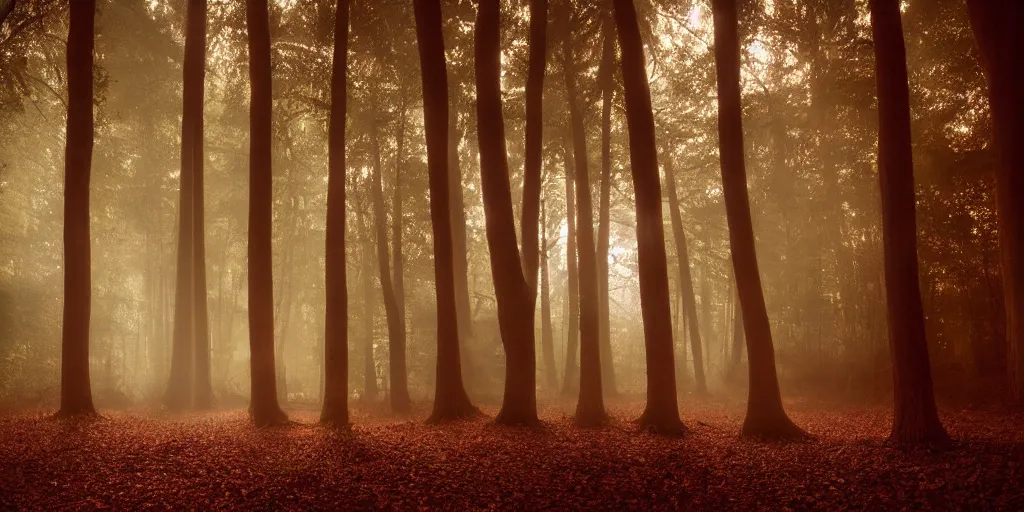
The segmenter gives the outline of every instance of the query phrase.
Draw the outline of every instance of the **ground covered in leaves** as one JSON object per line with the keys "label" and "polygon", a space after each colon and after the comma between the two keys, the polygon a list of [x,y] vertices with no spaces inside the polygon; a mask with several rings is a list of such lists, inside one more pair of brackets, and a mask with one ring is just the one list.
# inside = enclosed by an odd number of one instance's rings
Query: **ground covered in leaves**
{"label": "ground covered in leaves", "polygon": [[737,436],[743,415],[742,403],[709,402],[682,407],[689,434],[678,439],[641,432],[630,420],[639,414],[642,403],[611,404],[612,424],[594,431],[573,426],[564,405],[546,405],[540,429],[500,427],[493,423],[494,410],[484,409],[490,416],[444,425],[424,425],[426,410],[408,419],[372,417],[356,410],[351,431],[337,431],[315,426],[315,411],[290,411],[294,425],[261,430],[252,427],[244,410],[176,416],[142,411],[107,412],[94,421],[59,421],[50,418],[51,410],[0,414],[0,509],[48,510],[141,509],[388,509],[656,509],[923,509],[1024,510],[1024,416],[987,410],[943,411],[943,420],[956,442],[943,450],[904,450],[885,444],[890,415],[884,407],[856,408],[790,403],[791,417],[815,437],[811,441],[782,444],[742,440]]}

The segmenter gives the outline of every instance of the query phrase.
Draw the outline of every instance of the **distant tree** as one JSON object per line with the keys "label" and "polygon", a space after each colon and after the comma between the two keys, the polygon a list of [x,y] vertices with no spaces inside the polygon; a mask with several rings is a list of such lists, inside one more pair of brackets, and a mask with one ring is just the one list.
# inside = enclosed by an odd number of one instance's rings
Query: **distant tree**
{"label": "distant tree", "polygon": [[437,309],[437,352],[435,398],[431,421],[449,420],[473,414],[476,410],[470,402],[462,381],[456,299],[449,181],[448,142],[449,117],[447,68],[445,54],[440,0],[415,0],[414,5],[422,81],[425,132],[427,151],[430,197],[430,209],[433,238],[435,289]]}
{"label": "distant tree", "polygon": [[535,380],[534,311],[533,295],[522,269],[515,231],[503,119],[501,89],[500,0],[480,0],[475,29],[475,63],[477,99],[477,118],[482,188],[487,238],[498,311],[499,328],[506,355],[506,375],[503,403],[496,421],[506,424],[537,424]]}
{"label": "distant tree", "polygon": [[[364,400],[373,400],[378,394],[377,372],[374,352],[374,341],[375,309],[374,290],[371,277],[373,273],[373,256],[374,250],[371,231],[365,216],[364,200],[360,200],[357,204],[357,221],[361,243],[361,281],[363,304],[363,330],[365,338],[364,343]],[[360,194],[360,199],[364,198],[366,194]]]}
{"label": "distant tree", "polygon": [[615,374],[611,346],[609,301],[609,272],[608,261],[610,240],[610,211],[611,171],[611,114],[615,82],[614,75],[616,45],[614,20],[610,1],[602,2],[602,55],[598,71],[598,79],[602,97],[601,102],[601,173],[596,256],[599,300],[599,334],[601,351],[602,385],[605,396],[616,396]]}
{"label": "distant tree", "polygon": [[565,17],[559,25],[562,30],[562,68],[568,106],[577,184],[575,188],[579,215],[577,249],[579,269],[580,325],[580,372],[579,395],[575,419],[577,423],[586,426],[598,425],[606,421],[607,417],[603,402],[599,331],[599,303],[593,215],[586,136],[583,115],[579,105],[579,93],[576,83],[575,54],[573,36],[572,9],[566,4]]}
{"label": "distant tree", "polygon": [[65,161],[64,224],[64,293],[61,372],[61,398],[58,416],[95,415],[91,392],[89,370],[89,338],[91,307],[90,179],[94,132],[93,117],[93,54],[95,38],[95,0],[79,0],[71,3],[67,51],[68,104]]}
{"label": "distant tree", "polygon": [[631,168],[636,201],[636,223],[640,294],[645,340],[647,371],[647,406],[640,420],[642,425],[661,432],[669,433],[680,432],[683,428],[678,411],[673,352],[672,329],[660,186],[653,114],[642,39],[633,0],[614,0],[614,11],[621,55],[620,60],[624,87],[627,123],[629,135]]}
{"label": "distant tree", "polygon": [[[337,0],[336,7],[330,95],[331,101],[328,134],[328,187],[325,244],[325,291],[326,297],[324,351],[324,396],[320,421],[326,424],[344,425],[349,422],[348,401],[348,328],[349,320],[347,285],[346,246],[346,173],[345,154],[346,132],[349,19],[349,0]],[[376,380],[374,375],[373,382],[375,388]],[[370,350],[372,358],[372,340]]]}
{"label": "distant tree", "polygon": [[194,356],[193,389],[195,406],[203,409],[213,407],[213,393],[211,377],[210,339],[206,264],[204,180],[204,126],[206,38],[207,22],[207,0],[189,0],[187,38],[194,41],[194,50],[186,59],[191,70],[189,80],[194,93],[192,97],[192,139],[191,143],[192,169],[193,222],[191,235],[193,239],[192,269],[193,279],[192,291]]}
{"label": "distant tree", "polygon": [[689,256],[686,235],[682,224],[679,201],[677,195],[673,161],[671,157],[667,157],[664,166],[666,187],[669,203],[671,225],[675,242],[679,268],[679,281],[681,301],[681,306],[686,318],[686,324],[689,330],[697,394],[703,394],[707,392],[703,361],[701,338],[696,307],[696,301],[691,270],[689,264]]}
{"label": "distant tree", "polygon": [[551,317],[549,274],[548,264],[550,248],[547,236],[547,221],[545,201],[542,200],[540,215],[541,234],[540,249],[540,262],[541,282],[540,286],[541,316],[541,337],[542,355],[544,363],[545,382],[549,392],[556,393],[558,389],[558,381],[554,354],[553,331]]}
{"label": "distant tree", "polygon": [[746,334],[749,365],[749,387],[746,417],[742,429],[742,435],[774,439],[781,439],[804,436],[804,432],[789,419],[783,408],[775,365],[773,341],[756,256],[744,159],[740,81],[740,56],[736,0],[713,0],[714,32],[714,45],[718,90],[718,127],[722,178],[732,258]]}
{"label": "distant tree", "polygon": [[250,410],[254,423],[260,426],[282,423],[287,419],[277,401],[274,356],[274,319],[272,263],[272,171],[271,167],[272,127],[272,83],[268,0],[246,0],[246,21],[248,32],[250,88],[250,156],[248,271],[248,310],[250,343],[251,403]]}
{"label": "distant tree", "polygon": [[871,0],[869,4],[875,55],[879,119],[878,164],[881,192],[888,330],[893,366],[895,412],[891,440],[901,443],[942,442],[949,439],[939,420],[936,410],[919,283],[915,202],[908,76],[899,0]]}
{"label": "distant tree", "polygon": [[568,396],[578,390],[578,374],[579,370],[578,359],[579,325],[579,279],[577,237],[576,200],[574,170],[571,145],[571,140],[567,137],[563,144],[562,152],[564,173],[567,233],[566,238],[566,260],[567,278],[566,303],[567,329],[566,352],[563,373],[562,394]]}
{"label": "distant tree", "polygon": [[529,51],[529,63],[526,87],[526,105],[525,150],[523,188],[523,202],[521,228],[522,232],[522,253],[524,273],[535,301],[537,290],[537,278],[539,251],[538,242],[539,214],[541,197],[541,177],[543,138],[543,104],[544,82],[547,58],[547,0],[530,0]]}
{"label": "distant tree", "polygon": [[996,200],[1006,325],[1008,386],[1014,403],[1024,407],[1024,200],[1024,150],[1021,146],[1021,138],[1024,133],[1024,71],[1024,39],[1019,32],[1024,25],[1024,3],[1011,1],[967,0],[972,27],[988,84],[994,146],[1000,160],[996,173]]}

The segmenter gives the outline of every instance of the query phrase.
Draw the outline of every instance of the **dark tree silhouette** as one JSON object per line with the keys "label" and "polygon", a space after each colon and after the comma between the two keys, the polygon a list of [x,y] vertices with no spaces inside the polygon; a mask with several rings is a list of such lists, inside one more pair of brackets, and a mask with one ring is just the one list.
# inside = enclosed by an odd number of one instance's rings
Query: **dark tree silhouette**
{"label": "dark tree silhouette", "polygon": [[702,394],[707,392],[703,361],[702,345],[695,302],[692,273],[691,273],[686,235],[682,224],[679,201],[677,195],[672,157],[666,157],[664,165],[666,188],[669,201],[670,217],[678,260],[681,304],[689,331],[697,393]]}
{"label": "dark tree silhouette", "polygon": [[438,329],[435,398],[431,421],[449,420],[473,414],[477,411],[470,402],[463,384],[460,361],[459,338],[456,301],[452,231],[449,199],[448,124],[448,83],[440,0],[415,0],[414,7],[422,79],[425,135],[427,150],[430,198],[430,208],[433,237],[434,266]]}
{"label": "dark tree silhouette", "polygon": [[1019,32],[1024,25],[1024,3],[1011,1],[967,0],[970,18],[988,85],[994,145],[1001,165],[996,170],[996,199],[1007,340],[1007,377],[1012,400],[1019,406],[1024,406],[1024,200],[1024,148],[1020,145],[1024,132],[1024,40]]}
{"label": "dark tree silhouette", "polygon": [[871,0],[869,4],[875,55],[879,118],[878,165],[880,180],[888,331],[893,363],[895,413],[891,440],[898,443],[941,442],[949,439],[938,418],[934,398],[923,311],[919,286],[915,197],[911,135],[909,89],[899,0]]}
{"label": "dark tree silhouette", "polygon": [[674,364],[671,317],[661,200],[654,121],[643,46],[635,7],[632,0],[614,0],[614,11],[621,54],[620,58],[624,89],[633,183],[636,199],[636,222],[639,282],[646,351],[647,375],[647,406],[640,420],[642,425],[660,432],[673,433],[682,431],[683,427],[678,411]]}
{"label": "dark tree silhouette", "polygon": [[766,309],[756,255],[747,186],[743,147],[742,114],[740,92],[740,56],[736,0],[713,0],[714,30],[714,45],[718,90],[718,125],[721,168],[731,251],[746,333],[749,365],[748,399],[746,416],[742,429],[742,435],[774,439],[781,439],[804,436],[804,432],[792,423],[783,408],[775,365],[773,341]]}
{"label": "dark tree silhouette", "polygon": [[205,409],[213,406],[213,394],[211,376],[209,316],[208,307],[205,236],[204,175],[204,96],[206,46],[207,0],[190,0],[188,11],[188,37],[196,41],[191,64],[194,69],[190,76],[195,92],[193,97],[192,140],[191,146],[193,183],[192,194],[193,217],[192,221],[193,255],[192,269],[194,282],[192,288],[194,365],[194,406]]}
{"label": "dark tree silhouette", "polygon": [[250,180],[249,203],[248,277],[251,384],[251,403],[250,410],[254,423],[260,426],[282,423],[287,419],[277,401],[274,356],[274,320],[271,231],[272,227],[272,84],[268,0],[246,0],[246,20],[248,32],[250,88]]}
{"label": "dark tree silhouette", "polygon": [[449,194],[451,227],[453,244],[455,288],[460,347],[460,356],[464,381],[472,382],[473,371],[470,350],[474,338],[472,324],[472,310],[470,302],[468,276],[468,254],[465,206],[458,147],[463,137],[458,125],[458,113],[457,96],[450,93],[448,139],[449,173]]}
{"label": "dark tree silhouette", "polygon": [[599,328],[599,304],[593,216],[586,137],[583,116],[578,103],[578,91],[576,83],[575,56],[571,18],[571,8],[567,8],[562,25],[562,68],[569,112],[577,184],[576,196],[579,207],[577,251],[579,266],[580,328],[580,373],[579,396],[575,417],[576,423],[586,426],[598,425],[606,421],[607,417],[603,402],[601,375]]}
{"label": "dark tree silhouette", "polygon": [[522,219],[521,225],[522,235],[522,254],[524,273],[532,294],[536,298],[539,249],[538,235],[541,186],[541,175],[543,140],[543,97],[547,55],[547,0],[530,0],[529,53],[529,66],[526,87],[526,107],[525,150]]}
{"label": "dark tree silhouette", "polygon": [[346,175],[345,152],[346,132],[349,19],[349,0],[337,0],[336,8],[331,84],[331,107],[329,121],[328,148],[328,165],[329,169],[325,243],[325,292],[326,296],[324,346],[324,395],[320,421],[325,424],[344,425],[349,422],[348,403],[348,306],[346,252]]}
{"label": "dark tree silhouette", "polygon": [[572,394],[578,390],[578,382],[579,302],[579,279],[577,237],[576,200],[574,170],[571,145],[571,141],[567,138],[564,142],[562,151],[564,172],[567,233],[566,250],[567,285],[566,303],[567,329],[566,352],[563,373],[562,394],[567,396]]}
{"label": "dark tree silhouette", "polygon": [[68,105],[65,162],[64,223],[64,292],[61,369],[61,400],[57,416],[94,415],[89,372],[89,338],[91,306],[91,294],[90,181],[94,134],[93,117],[93,54],[95,38],[95,0],[79,0],[71,3],[67,52]]}
{"label": "dark tree silhouette", "polygon": [[606,396],[616,396],[616,389],[614,367],[611,346],[609,301],[609,271],[608,262],[610,238],[611,148],[611,114],[614,88],[615,44],[615,26],[610,3],[604,2],[602,12],[602,56],[598,72],[599,85],[602,93],[601,130],[601,172],[596,260],[597,264],[599,304],[599,331],[601,352],[602,380],[603,390]]}
{"label": "dark tree silhouette", "polygon": [[503,403],[496,421],[506,424],[534,424],[538,422],[536,409],[534,311],[532,293],[522,270],[515,232],[501,97],[500,28],[500,0],[481,0],[477,15],[475,34],[475,61],[477,100],[477,119],[482,187],[487,239],[498,309],[499,330],[506,355],[506,376]]}
{"label": "dark tree silhouette", "polygon": [[542,199],[540,215],[541,236],[540,249],[540,264],[541,280],[540,289],[541,311],[541,335],[542,355],[544,363],[545,382],[549,392],[558,393],[558,380],[554,354],[553,331],[551,317],[549,274],[548,264],[550,247],[547,237],[547,220],[545,203]]}

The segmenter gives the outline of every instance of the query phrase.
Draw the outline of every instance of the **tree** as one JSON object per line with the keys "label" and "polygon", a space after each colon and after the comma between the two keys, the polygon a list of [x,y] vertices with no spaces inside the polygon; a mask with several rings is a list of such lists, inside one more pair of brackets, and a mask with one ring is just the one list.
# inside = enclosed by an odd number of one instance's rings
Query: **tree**
{"label": "tree", "polygon": [[250,146],[249,157],[250,177],[249,210],[248,274],[251,398],[250,412],[255,424],[261,426],[281,423],[287,420],[277,401],[275,377],[272,258],[272,172],[271,168],[272,126],[272,89],[268,0],[246,0],[246,21],[248,33],[250,88]]}
{"label": "tree", "polygon": [[888,330],[893,366],[895,412],[891,440],[900,443],[943,442],[949,439],[938,418],[934,398],[918,272],[916,214],[911,137],[909,89],[899,0],[870,0],[872,34],[874,42],[879,119],[878,150],[878,170],[880,179]]}
{"label": "tree", "polygon": [[526,111],[525,146],[522,221],[521,220],[523,266],[526,279],[536,302],[539,249],[538,235],[541,186],[541,175],[543,140],[543,103],[544,81],[547,58],[547,0],[530,0],[529,51],[529,66],[526,87]]}
{"label": "tree", "polygon": [[558,380],[554,355],[553,332],[551,317],[550,293],[548,259],[550,248],[547,236],[547,220],[545,203],[542,199],[540,217],[541,232],[540,253],[540,264],[541,280],[540,289],[541,311],[541,337],[542,353],[544,364],[545,382],[549,391],[556,394],[558,387]]}
{"label": "tree", "polygon": [[459,162],[459,145],[463,137],[458,125],[459,110],[456,97],[453,93],[449,98],[448,153],[449,159],[449,195],[451,226],[453,246],[456,303],[459,334],[461,363],[464,380],[472,382],[472,365],[469,351],[473,340],[472,311],[470,303],[468,273],[468,256],[466,218],[461,169]]}
{"label": "tree", "polygon": [[437,309],[437,353],[435,399],[431,420],[437,421],[453,419],[473,414],[477,411],[470,402],[463,384],[460,360],[458,320],[457,316],[450,198],[449,194],[448,129],[448,83],[440,0],[415,0],[414,7],[422,80],[425,134],[427,150],[430,198],[430,209],[433,238],[435,289]]}
{"label": "tree", "polygon": [[598,425],[607,420],[602,394],[599,330],[599,304],[593,216],[586,137],[583,115],[579,107],[576,80],[576,72],[572,64],[575,60],[571,20],[572,16],[571,7],[567,3],[562,24],[562,68],[569,112],[575,166],[576,194],[579,215],[577,249],[579,268],[580,325],[580,372],[579,399],[577,405],[575,420],[579,425],[590,426]]}
{"label": "tree", "polygon": [[506,355],[506,375],[503,402],[496,421],[506,424],[534,424],[538,422],[536,410],[534,312],[533,295],[522,269],[515,232],[501,97],[500,0],[482,0],[479,5],[474,36],[474,46],[477,99],[477,120],[482,188],[485,216],[485,227],[498,310],[498,317],[501,339]]}
{"label": "tree", "polygon": [[670,217],[678,260],[681,306],[686,317],[686,323],[689,329],[695,379],[698,394],[705,394],[707,390],[703,362],[701,339],[696,308],[692,274],[689,264],[689,258],[686,235],[682,224],[679,201],[677,195],[672,157],[668,156],[664,165],[666,188],[669,201]]}
{"label": "tree", "polygon": [[[328,141],[328,186],[325,251],[325,293],[326,297],[324,347],[324,396],[320,421],[325,424],[344,425],[349,422],[348,403],[348,306],[346,252],[346,177],[345,150],[346,134],[349,19],[349,0],[337,0],[336,7],[330,95],[331,99]],[[372,357],[372,341],[370,347]]]}
{"label": "tree", "polygon": [[205,409],[213,406],[213,396],[210,361],[210,341],[206,263],[204,185],[204,88],[205,78],[207,7],[206,0],[190,0],[188,12],[189,38],[193,39],[197,47],[192,54],[190,79],[194,90],[193,101],[191,158],[192,162],[192,191],[193,223],[191,235],[193,239],[192,269],[194,282],[192,288],[194,356],[194,406]]}
{"label": "tree", "polygon": [[773,341],[762,288],[756,255],[747,186],[743,147],[742,113],[740,93],[740,56],[736,0],[713,0],[714,32],[714,47],[718,93],[718,122],[720,162],[731,252],[746,334],[749,365],[749,387],[746,417],[742,429],[743,436],[781,439],[804,436],[803,431],[794,425],[783,409],[775,365]]}
{"label": "tree", "polygon": [[565,304],[568,311],[566,351],[563,373],[562,394],[568,396],[578,389],[578,377],[579,305],[579,279],[577,237],[576,202],[574,168],[570,141],[566,138],[562,151],[564,174],[567,234],[566,239],[567,294]]}
{"label": "tree", "polygon": [[623,81],[633,183],[636,199],[636,224],[639,279],[647,365],[647,406],[640,419],[641,425],[665,433],[676,433],[684,430],[678,411],[675,378],[670,304],[661,201],[660,183],[657,160],[654,121],[643,46],[635,7],[632,0],[614,0],[614,11],[621,54],[620,58]]}
{"label": "tree", "polygon": [[91,306],[91,297],[90,181],[94,131],[93,120],[93,55],[95,36],[95,0],[82,0],[71,3],[67,51],[68,105],[65,159],[64,228],[64,292],[61,373],[61,401],[57,416],[94,415],[89,372],[89,337]]}
{"label": "tree", "polygon": [[1020,200],[1024,195],[1024,150],[1020,146],[1020,138],[1024,131],[1024,98],[1020,95],[1024,87],[1024,74],[1020,71],[1024,60],[1024,43],[1018,32],[1024,24],[1024,5],[1019,2],[967,0],[970,18],[988,85],[994,147],[1001,163],[996,172],[996,199],[1004,302],[1006,322],[1007,374],[1011,399],[1019,406],[1024,406],[1024,203]]}
{"label": "tree", "polygon": [[610,396],[614,396],[616,392],[614,367],[611,346],[609,301],[609,269],[608,265],[610,229],[611,153],[611,113],[614,91],[615,29],[613,16],[608,2],[604,2],[602,10],[602,56],[598,72],[598,78],[602,96],[601,125],[601,173],[597,243],[597,263],[599,303],[599,334],[601,350],[602,382],[604,392]]}

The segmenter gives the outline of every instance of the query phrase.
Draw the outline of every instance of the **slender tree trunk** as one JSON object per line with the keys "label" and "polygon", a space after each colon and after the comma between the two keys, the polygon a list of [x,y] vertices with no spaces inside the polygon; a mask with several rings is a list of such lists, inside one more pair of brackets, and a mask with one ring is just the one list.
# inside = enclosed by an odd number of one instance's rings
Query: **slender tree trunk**
{"label": "slender tree trunk", "polygon": [[744,332],[742,307],[739,298],[738,287],[735,287],[736,292],[735,299],[735,303],[733,315],[733,339],[732,358],[730,374],[736,374],[741,363],[745,337]]}
{"label": "slender tree trunk", "polygon": [[689,329],[697,393],[706,394],[707,390],[697,311],[695,305],[695,297],[692,274],[690,269],[687,239],[682,223],[672,159],[667,157],[664,166],[667,194],[669,199],[670,217],[675,242],[679,268],[680,306],[686,317]]}
{"label": "slender tree trunk", "polygon": [[331,90],[331,106],[328,131],[328,188],[325,241],[325,293],[324,350],[324,395],[320,421],[325,424],[345,425],[349,422],[348,399],[348,326],[349,322],[347,284],[346,247],[346,185],[347,177],[345,159],[347,101],[346,94],[347,88],[349,21],[349,0],[337,0],[332,63]]}
{"label": "slender tree trunk", "polygon": [[392,253],[394,284],[397,307],[398,317],[402,332],[406,332],[405,289],[404,272],[403,233],[404,228],[403,219],[402,174],[405,170],[405,137],[407,113],[407,107],[403,98],[400,115],[398,132],[396,138],[396,146],[395,177],[393,198],[392,247]]}
{"label": "slender tree trunk", "polygon": [[1008,386],[1012,401],[1019,407],[1024,407],[1024,200],[1024,149],[1019,140],[1024,131],[1024,60],[1024,40],[1019,33],[1024,24],[1024,6],[1021,2],[1003,1],[967,0],[972,25],[988,83],[994,145],[1000,160],[996,173],[996,199],[1006,324]]}
{"label": "slender tree trunk", "polygon": [[607,419],[603,401],[601,373],[599,330],[599,305],[594,228],[586,137],[583,115],[579,108],[575,72],[571,65],[575,58],[570,24],[565,22],[562,42],[563,76],[567,94],[577,183],[576,190],[579,218],[577,233],[579,237],[577,248],[579,264],[580,320],[580,392],[576,410],[575,421],[582,426],[592,426],[604,423]]}
{"label": "slender tree trunk", "polygon": [[472,326],[473,315],[469,292],[468,271],[468,255],[465,206],[464,201],[461,170],[459,160],[459,145],[463,137],[458,126],[458,110],[457,95],[450,94],[448,137],[449,174],[448,179],[453,248],[456,303],[460,346],[460,355],[463,379],[468,383],[474,382],[473,364],[471,353],[474,338]]}
{"label": "slender tree trunk", "polygon": [[379,393],[374,352],[375,303],[373,286],[371,276],[373,272],[373,249],[372,236],[364,212],[363,204],[359,204],[358,211],[359,228],[362,235],[362,248],[361,252],[362,266],[361,277],[363,292],[364,313],[363,317],[364,323],[363,327],[365,339],[364,362],[364,399],[372,401]]}
{"label": "slender tree trunk", "polygon": [[939,420],[934,399],[923,311],[919,286],[912,149],[911,142],[909,91],[899,0],[870,0],[872,31],[874,42],[879,110],[879,137],[878,162],[882,199],[882,212],[888,328],[893,365],[895,412],[891,440],[899,443],[940,442],[949,440]]}
{"label": "slender tree trunk", "polygon": [[538,242],[538,226],[541,190],[541,177],[543,138],[543,97],[547,55],[547,0],[530,0],[529,65],[526,87],[526,107],[525,150],[522,217],[521,227],[522,233],[522,253],[524,273],[535,302],[539,253]]}
{"label": "slender tree trunk", "polygon": [[480,0],[475,31],[475,59],[478,132],[481,171],[486,227],[502,342],[506,353],[506,376],[503,403],[496,421],[506,424],[534,424],[538,422],[536,410],[534,311],[532,293],[521,266],[515,231],[503,119],[500,76],[500,0]]}
{"label": "slender tree trunk", "polygon": [[609,291],[609,269],[608,262],[610,239],[611,144],[611,113],[614,85],[615,45],[615,31],[613,15],[606,2],[602,29],[603,49],[598,74],[599,83],[602,93],[601,175],[599,207],[599,222],[597,238],[597,252],[596,256],[598,279],[599,309],[599,331],[601,351],[602,379],[603,388],[606,395],[613,396],[617,394],[616,389],[610,330]]}
{"label": "slender tree trunk", "polygon": [[568,311],[566,353],[564,368],[562,394],[567,396],[571,395],[578,390],[578,362],[579,310],[579,282],[577,253],[577,224],[575,216],[575,206],[576,198],[575,190],[574,173],[568,139],[563,148],[563,158],[565,173],[567,240],[566,247],[567,269],[567,297]]}
{"label": "slender tree trunk", "polygon": [[739,81],[740,69],[737,9],[736,0],[713,0],[715,58],[718,85],[719,135],[721,168],[732,258],[744,319],[749,359],[749,386],[746,418],[742,430],[742,435],[777,439],[803,436],[804,432],[793,424],[783,409],[775,366],[773,342],[757,263],[747,187],[743,148],[742,117]]}
{"label": "slender tree trunk", "polygon": [[642,41],[635,8],[632,0],[614,0],[615,17],[621,54],[620,58],[625,94],[626,113],[630,145],[630,157],[636,201],[636,224],[640,292],[646,351],[647,375],[647,407],[640,420],[641,424],[658,431],[669,433],[682,431],[683,427],[678,411],[674,364],[670,303],[661,200],[661,196],[653,113]]}
{"label": "slender tree trunk", "polygon": [[250,104],[250,203],[249,208],[248,277],[251,378],[251,415],[257,426],[281,423],[287,420],[277,401],[274,356],[274,340],[272,256],[272,181],[271,157],[272,137],[272,87],[268,0],[247,0],[246,16],[248,35],[251,99]]}
{"label": "slender tree trunk", "polygon": [[430,210],[433,236],[435,283],[437,310],[437,353],[435,398],[431,421],[449,420],[473,414],[477,411],[470,402],[462,380],[459,345],[458,312],[456,297],[450,193],[448,133],[449,121],[447,64],[445,54],[440,0],[416,0],[414,6],[422,79],[425,136],[427,149],[430,198]]}
{"label": "slender tree trunk", "polygon": [[552,326],[548,261],[549,247],[547,237],[547,224],[545,203],[543,200],[541,204],[540,221],[541,230],[540,261],[541,283],[540,293],[541,307],[541,340],[545,371],[545,380],[548,390],[552,393],[558,393],[558,382],[553,343],[553,330]]}
{"label": "slender tree trunk", "polygon": [[392,409],[398,413],[407,413],[411,405],[408,391],[406,363],[406,340],[400,317],[398,300],[392,280],[387,237],[385,207],[383,197],[381,159],[376,121],[372,121],[370,138],[373,154],[373,181],[372,196],[379,277],[384,301],[389,337],[389,362],[390,398]]}
{"label": "slender tree trunk", "polygon": [[61,370],[61,402],[57,416],[94,415],[89,373],[89,338],[91,302],[90,208],[89,203],[91,166],[94,133],[93,118],[93,54],[95,35],[95,0],[79,0],[71,3],[69,32],[67,45],[68,107],[65,162],[64,249],[64,291]]}

